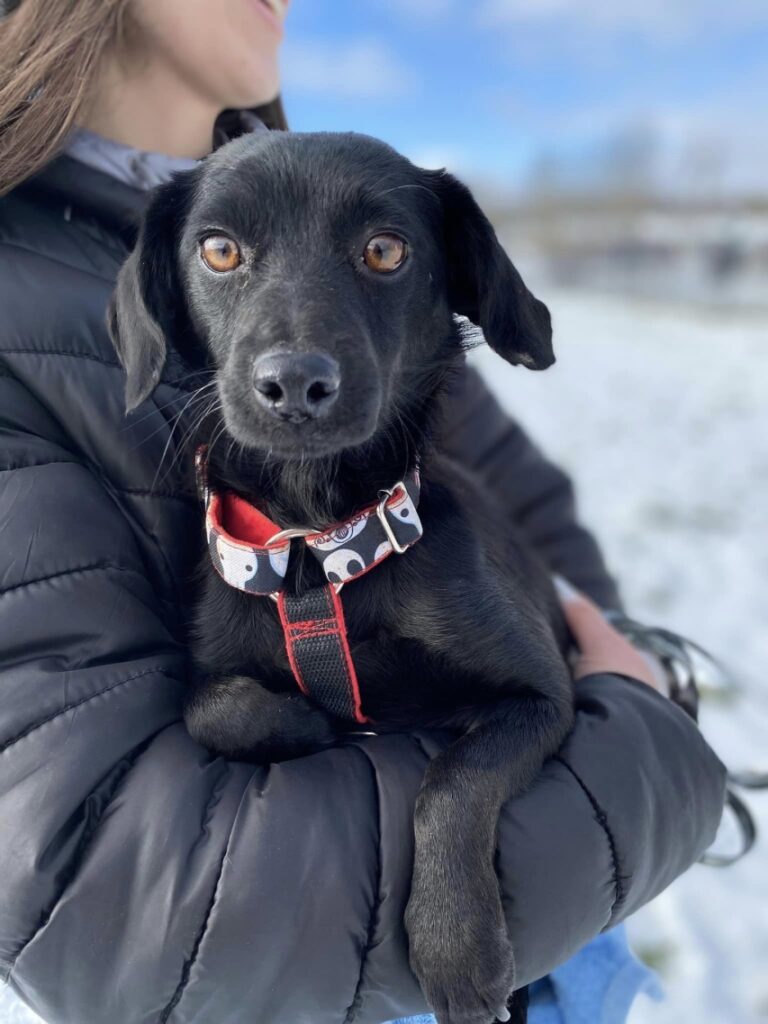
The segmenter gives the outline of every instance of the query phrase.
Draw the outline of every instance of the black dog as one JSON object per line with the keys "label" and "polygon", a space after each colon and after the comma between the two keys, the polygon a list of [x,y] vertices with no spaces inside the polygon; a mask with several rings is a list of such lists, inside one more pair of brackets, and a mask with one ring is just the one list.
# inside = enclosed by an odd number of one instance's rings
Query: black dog
{"label": "black dog", "polygon": [[[379,141],[356,135],[272,134],[233,142],[155,193],[135,249],[121,273],[110,317],[111,334],[127,373],[127,405],[132,409],[153,391],[171,341],[192,368],[208,370],[211,402],[203,427],[210,552],[194,630],[199,681],[190,694],[185,717],[191,733],[214,752],[258,762],[309,753],[370,721],[376,731],[414,727],[452,728],[461,735],[429,765],[416,806],[414,879],[406,916],[412,966],[441,1024],[486,1024],[513,1011],[524,1020],[524,995],[510,1000],[516,975],[493,864],[498,812],[505,801],[529,787],[546,758],[554,754],[572,725],[572,684],[563,654],[568,639],[547,572],[511,529],[506,513],[431,446],[441,393],[464,356],[466,336],[453,314],[466,316],[505,360],[541,370],[553,362],[549,311],[529,293],[468,190],[447,173],[422,171]],[[280,592],[278,605],[261,595],[268,588]]]}

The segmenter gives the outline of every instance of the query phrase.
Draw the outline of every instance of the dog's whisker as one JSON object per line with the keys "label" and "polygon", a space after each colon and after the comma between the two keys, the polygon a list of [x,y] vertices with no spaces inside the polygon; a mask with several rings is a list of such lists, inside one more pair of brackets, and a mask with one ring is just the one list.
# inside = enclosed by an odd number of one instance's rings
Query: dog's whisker
{"label": "dog's whisker", "polygon": [[[185,414],[189,407],[199,400],[208,398],[208,396],[200,394],[201,389],[188,399],[184,406],[169,419],[163,418],[163,422],[154,430],[140,439],[134,447],[138,447],[150,440],[165,429],[169,423],[173,424],[179,421]],[[158,408],[152,413],[142,418],[138,423],[148,419],[155,413],[175,403],[171,402],[164,406]]]}
{"label": "dog's whisker", "polygon": [[[214,396],[203,395],[207,385],[193,394],[174,418],[169,435],[160,458],[152,485],[153,489],[157,484],[159,480],[167,480],[176,465],[186,452],[186,443],[192,435],[213,412],[220,403]],[[161,478],[161,473],[167,455],[174,440],[174,434],[187,410],[195,400],[208,399],[215,399],[204,407],[183,432],[176,446],[176,450],[164,474]]]}
{"label": "dog's whisker", "polygon": [[[169,425],[172,427],[182,413],[181,410],[169,418],[162,417],[162,422],[153,430],[149,434],[143,435],[131,446],[132,450],[137,449],[161,433],[168,429]],[[151,414],[143,418],[149,420]],[[123,429],[131,429],[131,425]]]}
{"label": "dog's whisker", "polygon": [[[132,416],[129,422],[122,427],[123,431],[132,429],[161,412],[178,404],[180,400],[179,396],[177,395],[167,401],[162,403],[153,400],[151,408],[143,415],[138,417]],[[206,389],[215,386],[216,383],[215,379],[210,381],[201,387],[188,394],[189,398],[193,398]]]}
{"label": "dog's whisker", "polygon": [[[136,426],[153,417],[159,412],[177,404],[180,399],[176,396],[163,404],[153,403],[153,407],[147,413],[140,417],[134,418],[122,428],[123,431],[131,429]],[[214,379],[192,392],[192,397],[194,397],[203,391],[216,385],[216,380]],[[207,370],[203,372],[211,372]]]}
{"label": "dog's whisker", "polygon": [[395,186],[376,193],[371,198],[376,199],[400,190],[411,189],[423,190],[440,205],[440,200],[433,190],[424,185],[416,183],[409,183]]}
{"label": "dog's whisker", "polygon": [[[218,402],[209,402],[200,409],[191,419],[183,430],[176,443],[175,451],[171,463],[171,467],[175,460],[186,452],[188,442],[200,428],[207,418],[216,411]],[[179,417],[173,427],[178,426],[182,421]]]}
{"label": "dog's whisker", "polygon": [[[216,386],[216,381],[212,380],[191,393],[179,411],[172,417],[176,419],[184,415],[189,406],[202,397],[206,397],[205,392]],[[154,415],[173,405],[177,404],[178,399],[175,399],[161,405],[156,405],[154,409],[136,422],[140,423]]]}
{"label": "dog's whisker", "polygon": [[210,443],[209,448],[212,452],[216,446],[226,432],[226,425],[222,419],[221,425],[220,423],[218,430],[215,433],[213,438]]}
{"label": "dog's whisker", "polygon": [[222,411],[222,404],[220,399],[203,408],[189,424],[177,443],[176,450],[170,465],[169,469],[173,467],[177,461],[184,457],[188,452],[192,439],[199,433],[206,421],[210,419]]}

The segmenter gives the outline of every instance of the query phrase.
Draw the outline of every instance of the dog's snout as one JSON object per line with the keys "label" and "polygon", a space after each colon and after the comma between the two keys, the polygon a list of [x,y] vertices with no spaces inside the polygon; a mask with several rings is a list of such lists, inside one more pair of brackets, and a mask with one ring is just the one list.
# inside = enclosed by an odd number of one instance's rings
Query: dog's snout
{"label": "dog's snout", "polygon": [[317,352],[303,353],[271,352],[260,356],[254,363],[253,380],[257,401],[269,413],[277,418],[297,423],[305,420],[319,418],[327,413],[338,397],[341,380],[339,363],[328,355]]}

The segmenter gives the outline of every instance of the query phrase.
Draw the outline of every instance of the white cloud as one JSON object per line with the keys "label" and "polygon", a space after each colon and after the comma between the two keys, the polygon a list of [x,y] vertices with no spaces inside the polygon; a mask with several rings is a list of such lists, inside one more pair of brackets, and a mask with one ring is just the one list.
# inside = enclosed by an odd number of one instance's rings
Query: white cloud
{"label": "white cloud", "polygon": [[396,58],[384,43],[374,37],[366,37],[347,42],[330,44],[324,41],[312,40],[290,40],[284,47],[282,60],[283,76],[294,90],[346,98],[360,98],[385,100],[398,99],[413,89],[416,79],[413,71]]}
{"label": "white cloud", "polygon": [[[563,173],[600,173],[612,153],[624,152],[624,162],[635,151],[640,162],[639,173],[646,169],[660,187],[677,192],[765,193],[768,176],[768,135],[761,130],[763,98],[768,92],[768,74],[755,74],[718,93],[678,102],[651,97],[621,95],[583,109],[528,113],[511,106],[505,113],[512,121],[533,134],[542,153],[558,162]],[[503,102],[497,107],[504,114]]]}
{"label": "white cloud", "polygon": [[693,34],[703,32],[723,31],[768,24],[768,4],[763,0],[730,0],[729,4],[720,0],[620,0],[614,3],[603,0],[483,0],[479,13],[480,23],[489,26],[545,27],[561,31],[564,35],[575,29],[579,34],[612,35],[625,32],[639,35],[657,43],[678,42]]}

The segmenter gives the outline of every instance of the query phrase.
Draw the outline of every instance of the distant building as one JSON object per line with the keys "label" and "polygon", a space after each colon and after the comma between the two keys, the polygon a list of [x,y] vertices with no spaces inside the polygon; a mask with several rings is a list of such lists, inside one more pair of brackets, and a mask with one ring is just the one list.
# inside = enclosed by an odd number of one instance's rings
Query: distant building
{"label": "distant building", "polygon": [[495,199],[495,207],[489,210],[501,239],[516,262],[528,264],[529,272],[560,285],[691,303],[768,307],[768,201],[678,201],[649,196],[560,196],[539,197],[507,206]]}

